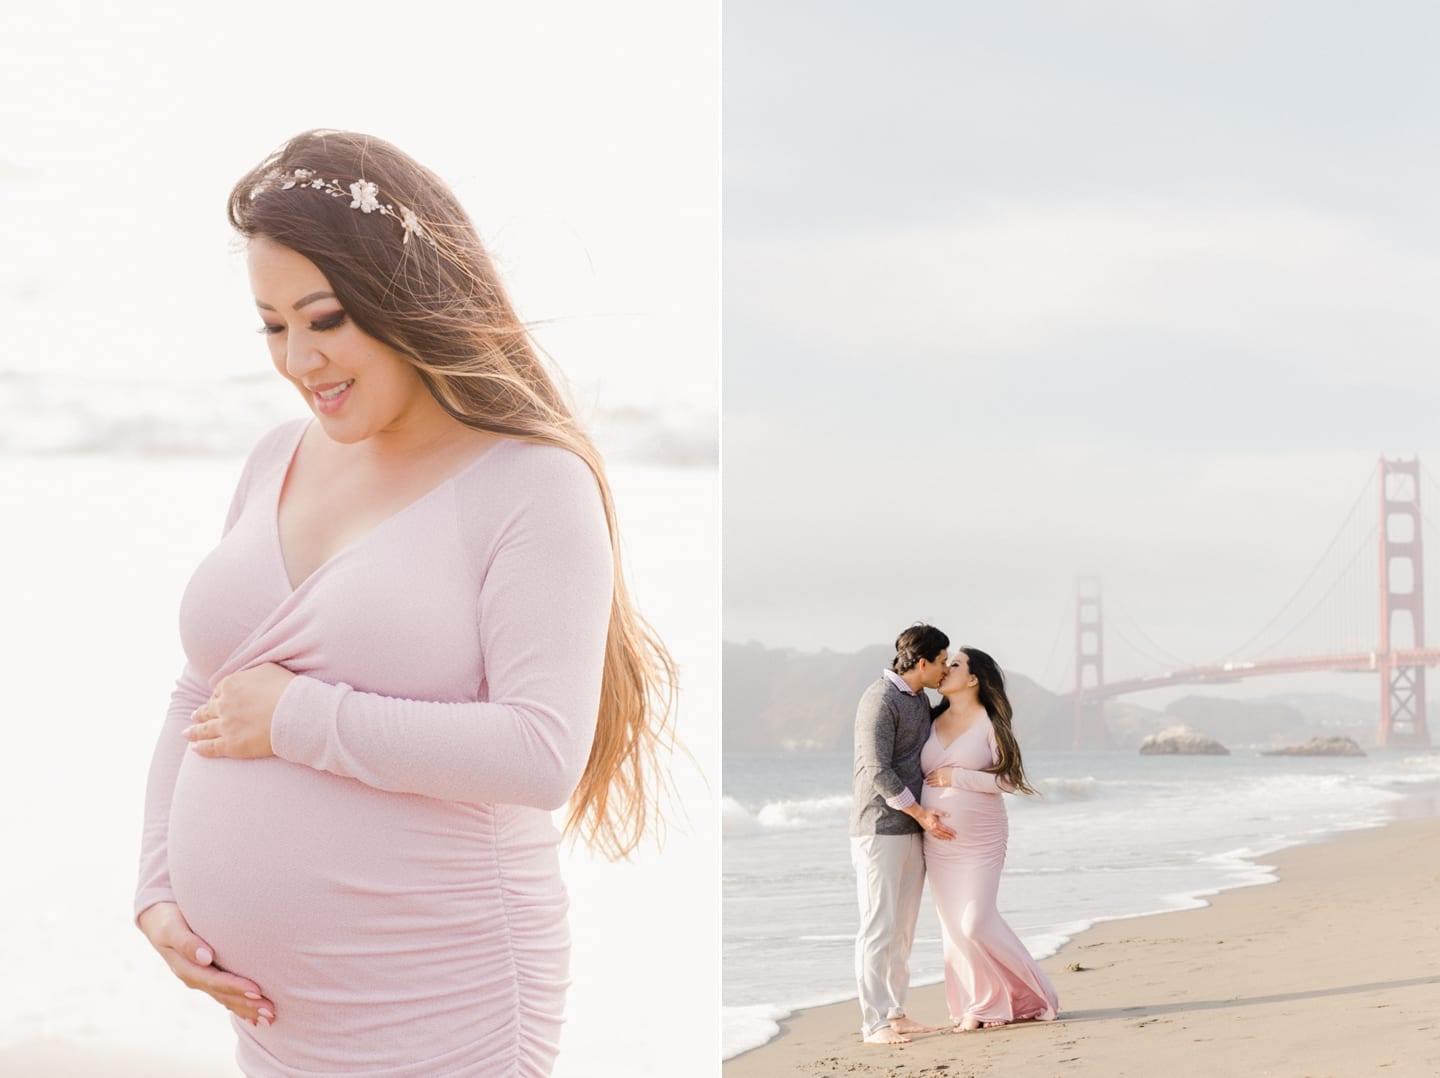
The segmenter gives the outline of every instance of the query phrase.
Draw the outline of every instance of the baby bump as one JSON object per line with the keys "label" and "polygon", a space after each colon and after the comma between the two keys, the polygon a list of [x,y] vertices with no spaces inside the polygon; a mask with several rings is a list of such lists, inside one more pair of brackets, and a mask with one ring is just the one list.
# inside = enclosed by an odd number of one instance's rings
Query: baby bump
{"label": "baby bump", "polygon": [[269,1031],[246,1031],[266,1040],[304,1031],[304,1043],[276,1053],[294,1063],[319,1066],[347,1052],[347,1041],[367,1031],[414,1044],[414,1034],[439,1047],[513,1022],[516,964],[535,963],[563,993],[568,947],[565,894],[559,879],[554,830],[547,815],[391,793],[281,760],[209,760],[188,752],[176,781],[169,831],[170,874],[178,905],[194,931],[214,948],[218,965],[255,980],[285,1018]]}
{"label": "baby bump", "polygon": [[1008,819],[1002,795],[949,787],[926,787],[922,790],[922,806],[947,813],[943,821],[956,834],[952,840],[933,839],[927,832],[924,842],[927,863],[933,859],[961,859],[971,864],[1003,863],[1008,839]]}

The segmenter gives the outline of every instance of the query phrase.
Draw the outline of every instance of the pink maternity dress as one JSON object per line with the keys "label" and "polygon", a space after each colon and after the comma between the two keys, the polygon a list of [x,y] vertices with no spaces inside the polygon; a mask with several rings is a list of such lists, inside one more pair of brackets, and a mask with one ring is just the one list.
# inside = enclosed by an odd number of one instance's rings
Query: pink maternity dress
{"label": "pink maternity dress", "polygon": [[[594,732],[612,588],[611,549],[597,485],[583,461],[559,448],[506,439],[338,553],[295,588],[290,585],[276,530],[280,490],[308,422],[283,425],[262,440],[247,462],[219,545],[200,563],[180,603],[180,631],[187,659],[155,749],[149,779],[136,915],[157,901],[173,901],[222,967],[254,980],[276,1005],[277,1021],[267,1029],[234,1019],[240,1068],[250,1076],[384,1075],[390,1077],[549,1075],[556,1052],[568,974],[567,897],[559,876],[553,810],[565,804],[585,765]],[[191,752],[181,732],[221,678],[271,661],[296,673],[274,711],[270,759],[208,759]]]}
{"label": "pink maternity dress", "polygon": [[996,775],[979,770],[994,765],[999,758],[992,725],[988,717],[979,719],[947,745],[942,744],[934,728],[922,749],[921,764],[925,775],[943,766],[955,767],[949,787],[922,787],[922,806],[949,813],[944,821],[955,833],[955,838],[944,842],[925,835],[923,844],[927,876],[942,927],[947,1001],[951,1020],[1008,1021],[1055,1018],[1059,1000],[1051,983],[997,910],[997,894],[1008,841],[1008,817]]}

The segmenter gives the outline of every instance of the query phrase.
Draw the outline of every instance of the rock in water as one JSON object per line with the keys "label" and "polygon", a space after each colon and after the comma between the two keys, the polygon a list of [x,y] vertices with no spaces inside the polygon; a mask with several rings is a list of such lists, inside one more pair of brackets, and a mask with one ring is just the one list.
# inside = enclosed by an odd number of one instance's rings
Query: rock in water
{"label": "rock in water", "polygon": [[1201,734],[1187,726],[1181,725],[1171,727],[1145,738],[1139,748],[1139,754],[1146,755],[1182,754],[1187,755],[1230,755],[1229,750],[1218,742]]}
{"label": "rock in water", "polygon": [[1292,746],[1279,749],[1262,751],[1261,755],[1268,756],[1338,756],[1363,757],[1367,755],[1357,742],[1347,736],[1314,737],[1304,745]]}

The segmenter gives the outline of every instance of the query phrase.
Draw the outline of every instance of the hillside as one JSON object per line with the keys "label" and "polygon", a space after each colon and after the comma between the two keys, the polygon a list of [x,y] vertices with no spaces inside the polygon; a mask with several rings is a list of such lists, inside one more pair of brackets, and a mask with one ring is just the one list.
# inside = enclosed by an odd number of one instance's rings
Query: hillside
{"label": "hillside", "polygon": [[[738,644],[726,642],[723,649],[724,752],[813,751],[850,751],[856,703],[866,687],[877,678],[894,653],[890,647],[880,645],[857,653],[803,652],[787,649],[770,649],[756,643]],[[1017,728],[1025,744],[1048,748],[1069,746],[1074,718],[1069,704],[1022,676],[1007,673],[1007,681],[1017,717]]]}
{"label": "hillside", "polygon": [[[850,751],[856,702],[867,685],[879,676],[893,652],[883,645],[852,653],[769,648],[754,642],[743,644],[727,642],[723,645],[724,752]],[[1161,710],[1120,700],[1106,702],[1104,715],[1112,747],[1136,748],[1145,736],[1180,722],[1231,747],[1272,746],[1299,742],[1316,735],[1349,735],[1363,745],[1374,744],[1375,706],[1367,701],[1329,693],[1293,693],[1253,699],[1192,695],[1176,699]],[[1071,747],[1074,718],[1071,704],[1019,673],[1006,671],[1017,731],[1025,748],[1062,749]]]}

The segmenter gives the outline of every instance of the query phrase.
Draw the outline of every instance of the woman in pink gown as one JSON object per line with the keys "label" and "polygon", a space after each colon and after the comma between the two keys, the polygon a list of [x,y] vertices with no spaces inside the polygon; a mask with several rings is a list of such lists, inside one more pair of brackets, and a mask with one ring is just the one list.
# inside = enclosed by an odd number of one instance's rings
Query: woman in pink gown
{"label": "woman in pink gown", "polygon": [[999,667],[987,653],[968,647],[959,650],[938,690],[950,704],[937,718],[920,757],[926,779],[921,804],[948,814],[945,822],[956,834],[950,841],[924,836],[926,874],[942,927],[947,1001],[951,1019],[957,1028],[967,1030],[1032,1019],[1054,1019],[1059,1002],[1053,986],[997,910],[997,895],[1008,841],[1008,819],[1002,793],[1035,793],[1025,777],[1021,755],[1011,727],[1012,713]]}
{"label": "woman in pink gown", "polygon": [[603,467],[517,317],[469,219],[441,180],[386,142],[358,134],[319,131],[298,135],[241,180],[230,195],[231,222],[246,241],[251,287],[272,363],[313,413],[267,433],[247,459],[219,543],[197,568],[181,601],[180,628],[186,661],[150,765],[136,923],[179,979],[231,1011],[240,1068],[250,1076],[386,1075],[392,1078],[547,1076],[556,1056],[568,977],[567,905],[550,814],[569,804],[568,830],[611,855],[634,848],[653,813],[655,752],[673,697],[671,660],[630,605],[619,570],[616,524]]}

